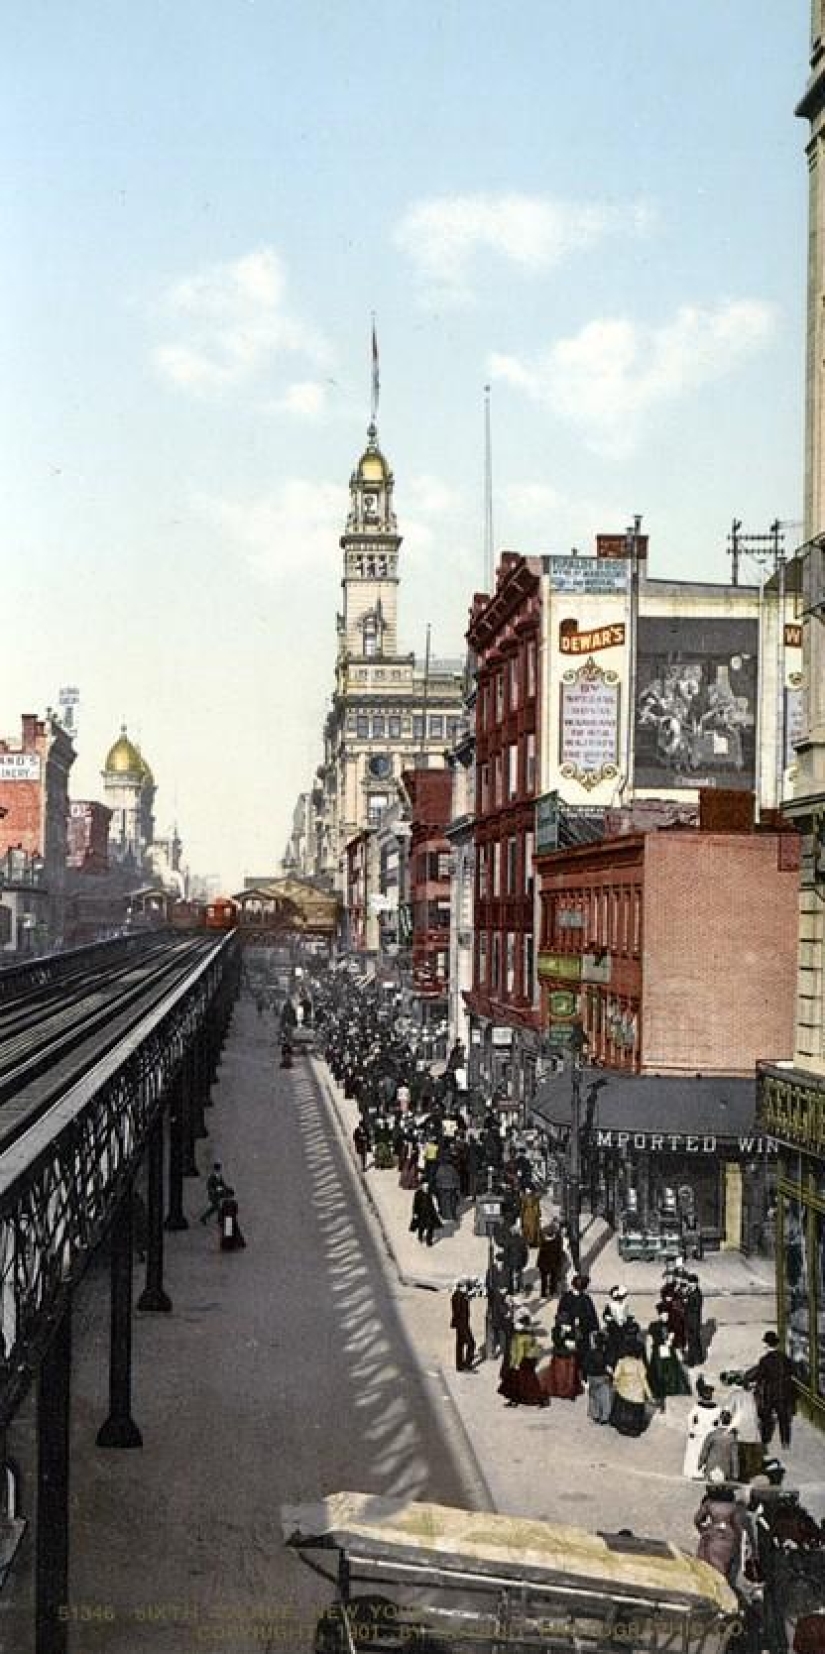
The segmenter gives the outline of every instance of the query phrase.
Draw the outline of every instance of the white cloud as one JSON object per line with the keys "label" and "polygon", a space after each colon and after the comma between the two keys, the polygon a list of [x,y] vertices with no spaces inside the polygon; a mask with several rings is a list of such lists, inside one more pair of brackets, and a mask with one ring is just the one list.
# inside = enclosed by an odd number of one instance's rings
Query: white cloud
{"label": "white cloud", "polygon": [[212,495],[197,495],[194,507],[231,546],[241,549],[255,575],[269,583],[301,590],[301,575],[317,575],[319,571],[328,571],[331,594],[340,570],[339,538],[345,526],[346,502],[339,483],[312,482],[299,478],[286,478],[274,492],[251,500],[234,500]]}
{"label": "white cloud", "polygon": [[421,473],[411,477],[404,487],[404,503],[408,504],[413,513],[428,516],[433,515],[446,518],[459,518],[463,508],[463,497],[457,489],[443,479],[429,473]]}
{"label": "white cloud", "polygon": [[410,205],[394,232],[395,245],[408,254],[429,296],[443,302],[464,303],[472,298],[471,280],[473,263],[479,253],[493,253],[528,274],[544,272],[575,252],[588,248],[609,234],[644,234],[652,220],[652,211],[644,204],[579,203],[538,196],[480,193],[427,198]]}
{"label": "white cloud", "polygon": [[593,550],[596,533],[622,531],[631,514],[627,501],[575,497],[545,481],[523,480],[506,485],[497,492],[495,500],[496,545],[499,550],[506,547],[528,554],[569,552],[574,546],[583,553]]}
{"label": "white cloud", "polygon": [[684,305],[661,327],[651,327],[623,318],[599,318],[587,324],[578,334],[559,341],[532,361],[497,353],[490,358],[490,373],[524,391],[532,400],[552,407],[557,416],[581,428],[591,449],[618,457],[631,453],[637,444],[645,417],[656,409],[727,375],[765,346],[774,334],[778,317],[774,306],[761,300],[741,299],[706,308]]}
{"label": "white cloud", "polygon": [[160,313],[178,328],[180,336],[154,350],[154,361],[159,372],[175,384],[196,391],[217,390],[247,382],[285,354],[298,354],[319,366],[329,361],[329,350],[323,337],[286,307],[287,276],[282,261],[273,249],[264,247],[232,262],[219,264],[172,284],[161,297]]}
{"label": "white cloud", "polygon": [[273,405],[275,410],[297,415],[304,418],[317,418],[325,411],[327,402],[327,393],[324,385],[316,381],[300,381],[290,385],[282,397]]}

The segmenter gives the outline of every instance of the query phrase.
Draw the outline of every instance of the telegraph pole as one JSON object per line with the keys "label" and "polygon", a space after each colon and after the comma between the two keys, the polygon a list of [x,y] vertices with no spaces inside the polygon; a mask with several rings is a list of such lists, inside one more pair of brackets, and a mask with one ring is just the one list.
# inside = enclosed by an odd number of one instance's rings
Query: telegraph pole
{"label": "telegraph pole", "polygon": [[577,1273],[580,1267],[581,1160],[581,1086],[582,1054],[588,1042],[581,1023],[577,1022],[573,1025],[569,1046],[571,1057],[571,1121],[567,1160],[567,1190],[566,1211],[572,1260]]}

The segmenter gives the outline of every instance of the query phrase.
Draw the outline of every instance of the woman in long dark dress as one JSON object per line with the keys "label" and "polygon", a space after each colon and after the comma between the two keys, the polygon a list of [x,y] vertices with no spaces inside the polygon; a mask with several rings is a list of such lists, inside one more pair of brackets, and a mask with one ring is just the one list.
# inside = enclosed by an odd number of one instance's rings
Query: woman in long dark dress
{"label": "woman in long dark dress", "polygon": [[584,1361],[584,1374],[587,1384],[589,1418],[600,1425],[609,1423],[613,1400],[612,1371],[608,1363],[607,1350],[607,1340],[604,1333],[598,1332],[592,1336],[591,1344]]}
{"label": "woman in long dark dress", "polygon": [[552,1352],[550,1360],[539,1375],[539,1383],[544,1396],[575,1401],[583,1391],[575,1334],[571,1326],[558,1321],[552,1333]]}
{"label": "woman in long dark dress", "polygon": [[549,1405],[549,1399],[543,1392],[536,1374],[539,1346],[532,1329],[529,1312],[522,1312],[515,1330],[510,1339],[507,1353],[502,1364],[499,1393],[505,1397],[508,1406],[524,1405],[545,1407]]}
{"label": "woman in long dark dress", "polygon": [[662,1401],[669,1396],[692,1394],[692,1386],[675,1347],[673,1335],[669,1328],[669,1317],[667,1305],[661,1303],[657,1306],[658,1319],[650,1324],[648,1331],[648,1345],[647,1356],[650,1385],[657,1400]]}
{"label": "woman in long dark dress", "polygon": [[637,1344],[626,1354],[621,1357],[614,1372],[614,1397],[611,1412],[610,1424],[621,1434],[635,1437],[641,1435],[647,1427],[646,1403],[655,1404],[655,1398],[650,1387],[645,1366],[643,1346]]}

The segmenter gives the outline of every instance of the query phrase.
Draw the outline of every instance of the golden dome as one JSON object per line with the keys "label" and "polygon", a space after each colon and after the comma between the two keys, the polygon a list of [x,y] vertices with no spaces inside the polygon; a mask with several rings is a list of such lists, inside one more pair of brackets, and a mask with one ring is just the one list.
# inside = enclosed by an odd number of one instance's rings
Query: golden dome
{"label": "golden dome", "polygon": [[362,454],[356,470],[356,476],[365,482],[374,483],[381,483],[389,478],[389,467],[383,455],[377,445],[377,428],[373,422],[368,429],[368,446]]}
{"label": "golden dome", "polygon": [[139,774],[150,773],[138,749],[128,738],[125,725],[123,725],[118,739],[110,749],[104,765],[105,771],[120,774]]}
{"label": "golden dome", "polygon": [[137,748],[140,767],[140,772],[143,778],[144,782],[154,785],[154,776],[152,771],[139,749]]}

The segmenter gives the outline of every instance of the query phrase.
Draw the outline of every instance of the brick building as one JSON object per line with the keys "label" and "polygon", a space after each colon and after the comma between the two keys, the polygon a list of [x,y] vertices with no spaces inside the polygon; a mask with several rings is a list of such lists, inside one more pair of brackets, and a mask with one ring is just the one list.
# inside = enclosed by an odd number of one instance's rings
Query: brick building
{"label": "brick building", "polygon": [[43,720],[34,714],[22,714],[20,738],[0,738],[0,878],[2,882],[2,907],[7,912],[5,950],[38,951],[62,940],[64,934],[69,772],[76,756],[70,736],[57,718],[48,712]]}
{"label": "brick building", "polygon": [[450,848],[446,833],[451,808],[452,776],[448,769],[422,769],[404,771],[402,780],[411,808],[409,851],[409,895],[411,915],[412,994],[422,1025],[434,1030],[443,1022],[442,1034],[446,1040],[447,1000],[449,977],[450,908]]}
{"label": "brick building", "polygon": [[[585,1036],[584,1075],[589,1101],[584,1119],[592,1194],[613,1219],[635,1213],[643,1225],[652,1225],[679,1202],[693,1211],[708,1243],[755,1246],[765,1228],[773,1194],[773,1147],[754,1131],[754,1064],[765,1050],[790,1051],[793,1039],[799,837],[792,831],[753,823],[753,803],[749,794],[701,793],[699,824],[620,833],[537,857],[542,945],[538,957],[543,1023],[560,1050],[570,1029],[579,1023]],[[548,1124],[569,1131],[572,1125],[571,1065],[543,1084],[536,1107]],[[743,1168],[752,1163],[759,1175],[744,1180]]]}
{"label": "brick building", "polygon": [[535,801],[538,781],[537,748],[540,711],[539,645],[541,622],[541,560],[503,553],[493,596],[476,598],[467,637],[477,663],[475,739],[476,788],[474,834],[475,875],[473,982],[464,999],[469,1013],[471,1081],[490,1088],[504,1087],[514,1097],[529,1097],[534,1089],[539,1049],[539,1019],[534,976],[534,886],[533,863]]}
{"label": "brick building", "polygon": [[72,801],[69,808],[67,864],[69,868],[97,874],[107,872],[109,865],[109,831],[112,813],[108,807],[97,801]]}

